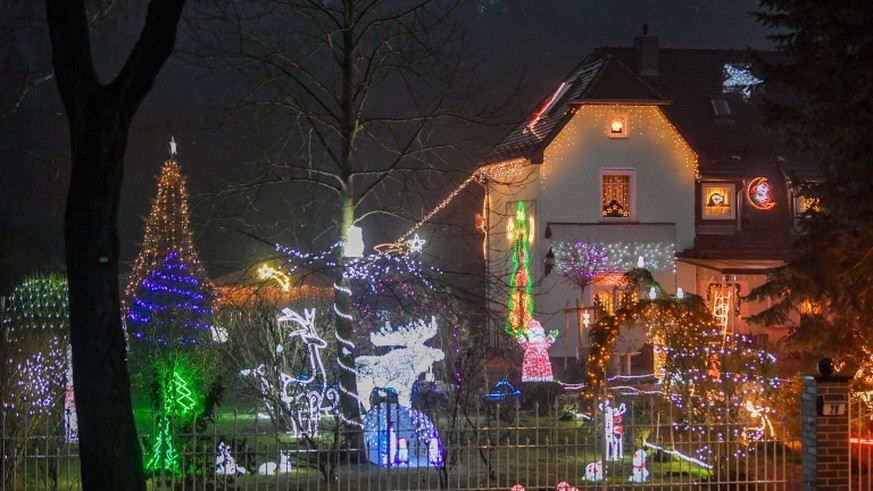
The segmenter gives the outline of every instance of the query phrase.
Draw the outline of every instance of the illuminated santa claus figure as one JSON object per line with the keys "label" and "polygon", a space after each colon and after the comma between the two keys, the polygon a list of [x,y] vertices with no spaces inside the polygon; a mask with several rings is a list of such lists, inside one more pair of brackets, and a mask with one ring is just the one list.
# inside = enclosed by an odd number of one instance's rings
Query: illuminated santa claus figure
{"label": "illuminated santa claus figure", "polygon": [[553,381],[553,373],[548,351],[557,336],[557,330],[553,330],[547,335],[539,321],[533,319],[529,322],[526,334],[519,334],[516,338],[524,352],[522,371],[522,382],[534,382]]}

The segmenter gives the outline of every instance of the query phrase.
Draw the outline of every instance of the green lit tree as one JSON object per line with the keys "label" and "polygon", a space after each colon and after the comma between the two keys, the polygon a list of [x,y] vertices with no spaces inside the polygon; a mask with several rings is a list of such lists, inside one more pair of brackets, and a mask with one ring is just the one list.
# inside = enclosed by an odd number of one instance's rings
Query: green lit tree
{"label": "green lit tree", "polygon": [[515,336],[526,333],[528,324],[533,317],[534,307],[532,289],[532,280],[530,270],[530,260],[529,245],[532,225],[523,201],[518,201],[514,216],[509,218],[510,222],[508,229],[511,236],[513,246],[512,257],[512,269],[509,282],[510,290],[507,308],[508,314],[504,330],[510,335]]}
{"label": "green lit tree", "polygon": [[833,356],[846,362],[849,373],[870,362],[873,351],[873,291],[869,279],[873,274],[873,143],[869,136],[873,128],[873,66],[867,61],[873,54],[873,39],[868,35],[873,26],[873,14],[864,2],[858,0],[829,5],[811,0],[761,0],[762,11],[755,14],[759,22],[778,31],[771,37],[782,56],[778,61],[760,59],[757,67],[770,93],[784,93],[801,100],[803,104],[792,104],[773,98],[765,106],[769,127],[778,131],[793,150],[806,152],[820,159],[824,179],[819,182],[800,183],[800,191],[813,205],[800,219],[803,234],[796,243],[794,260],[774,274],[769,282],[751,293],[752,300],[774,300],[773,306],[751,319],[764,324],[783,324],[804,306],[805,316],[786,342],[786,348],[820,357]]}

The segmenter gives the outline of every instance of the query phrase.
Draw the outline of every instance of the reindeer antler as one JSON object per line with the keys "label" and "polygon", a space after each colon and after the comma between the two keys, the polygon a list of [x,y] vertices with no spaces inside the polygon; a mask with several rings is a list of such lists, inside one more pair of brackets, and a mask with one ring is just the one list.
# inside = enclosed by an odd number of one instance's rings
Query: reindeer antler
{"label": "reindeer antler", "polygon": [[435,318],[432,316],[429,323],[422,319],[393,330],[387,330],[383,332],[375,332],[370,334],[370,340],[374,346],[409,346],[423,343],[437,334],[437,326]]}
{"label": "reindeer antler", "polygon": [[285,308],[281,311],[281,315],[277,318],[279,322],[290,322],[295,323],[306,329],[314,332],[315,314],[315,309],[304,309],[304,315],[302,316],[297,312],[289,308]]}

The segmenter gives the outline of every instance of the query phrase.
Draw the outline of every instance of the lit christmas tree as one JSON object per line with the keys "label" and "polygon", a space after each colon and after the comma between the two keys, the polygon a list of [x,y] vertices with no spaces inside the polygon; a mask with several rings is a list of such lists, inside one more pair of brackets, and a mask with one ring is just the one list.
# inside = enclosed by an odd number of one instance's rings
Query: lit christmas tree
{"label": "lit christmas tree", "polygon": [[204,344],[212,338],[210,322],[213,291],[193,245],[189,223],[186,183],[175,157],[175,141],[170,141],[170,159],[164,163],[158,183],[158,190],[147,222],[142,248],[135,262],[125,294],[128,329],[133,339],[139,339],[165,346],[173,345]]}
{"label": "lit christmas tree", "polygon": [[509,335],[514,336],[526,333],[528,324],[533,317],[534,304],[531,290],[532,286],[529,268],[530,258],[528,248],[533,236],[533,218],[528,216],[524,203],[519,200],[514,218],[510,217],[507,226],[508,238],[513,244],[513,252],[512,256],[513,268],[510,279],[510,293],[508,303],[508,316],[505,326],[505,330]]}
{"label": "lit christmas tree", "polygon": [[[59,274],[37,274],[30,277],[14,288],[6,300],[5,310],[0,317],[7,341],[4,348],[4,363],[1,384],[6,401],[4,405],[13,415],[30,417],[63,413],[66,439],[74,442],[77,438],[74,397],[72,391],[72,372],[69,345],[69,312],[67,279]],[[16,429],[10,421],[8,436]]]}

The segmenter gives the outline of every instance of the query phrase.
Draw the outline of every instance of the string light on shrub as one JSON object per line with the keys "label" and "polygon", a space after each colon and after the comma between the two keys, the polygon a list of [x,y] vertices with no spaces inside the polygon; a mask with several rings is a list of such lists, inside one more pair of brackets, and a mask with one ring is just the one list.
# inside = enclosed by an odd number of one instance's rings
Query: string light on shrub
{"label": "string light on shrub", "polygon": [[66,440],[73,443],[77,438],[75,403],[72,391],[72,371],[69,338],[69,312],[67,279],[60,274],[34,274],[13,288],[6,299],[4,312],[0,318],[7,337],[8,357],[2,361],[6,366],[8,393],[4,394],[4,407],[16,416],[33,416],[63,413]]}

